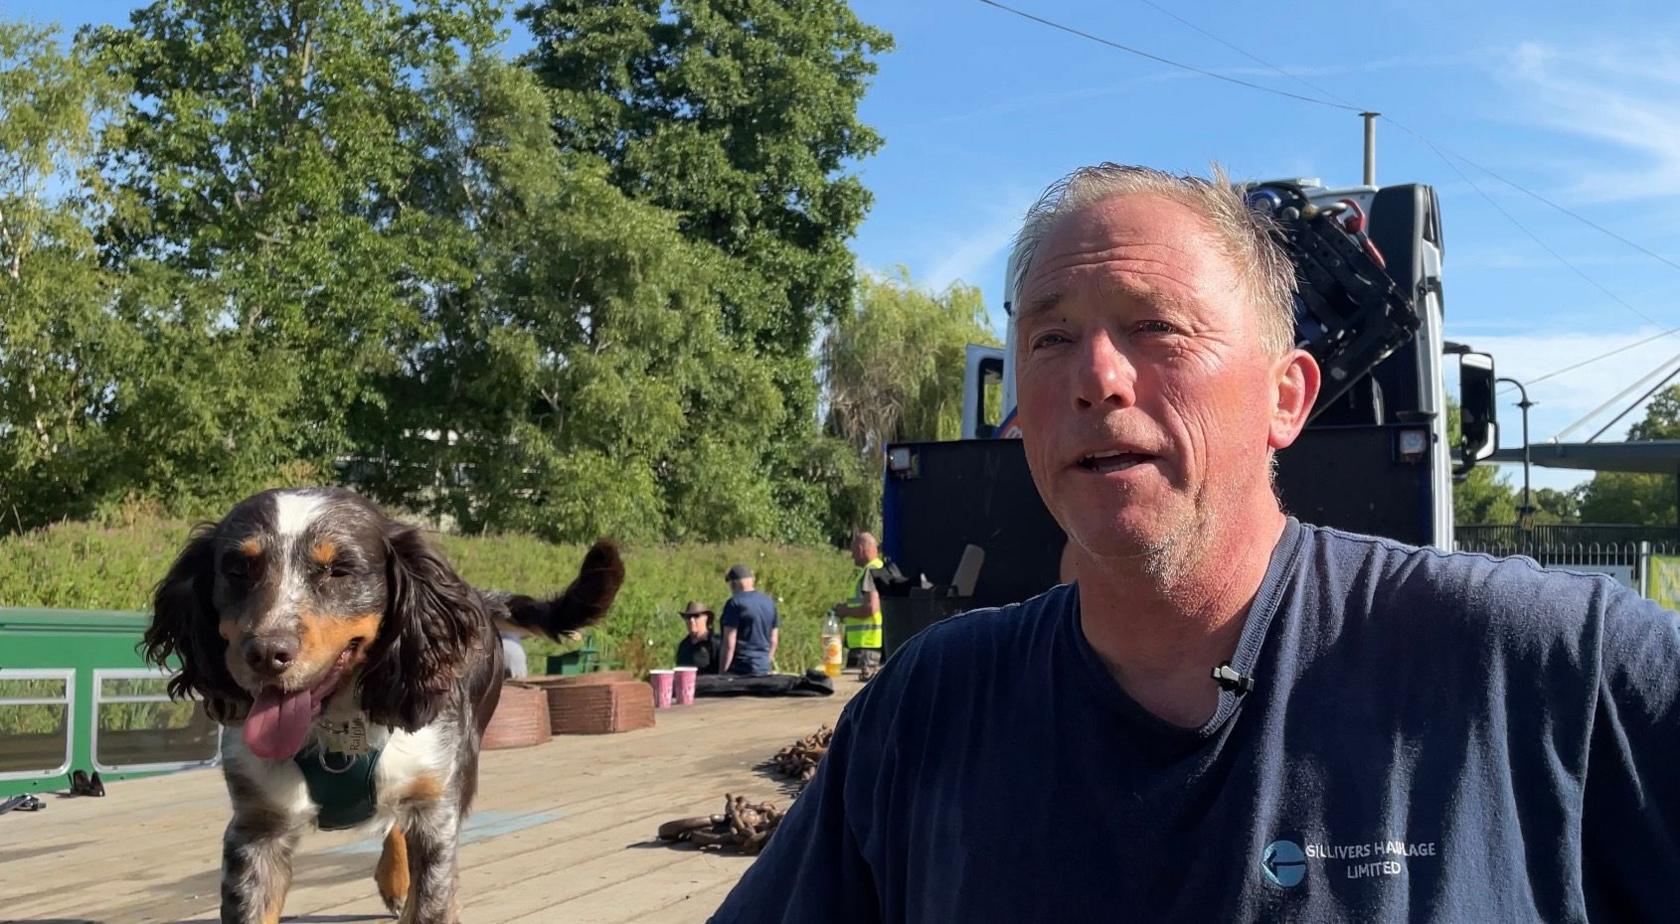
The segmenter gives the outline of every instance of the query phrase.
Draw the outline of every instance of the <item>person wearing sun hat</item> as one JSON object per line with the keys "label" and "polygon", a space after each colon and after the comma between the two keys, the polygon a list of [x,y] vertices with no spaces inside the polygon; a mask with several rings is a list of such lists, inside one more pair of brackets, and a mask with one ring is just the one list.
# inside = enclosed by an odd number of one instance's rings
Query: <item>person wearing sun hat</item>
{"label": "person wearing sun hat", "polygon": [[676,666],[696,668],[699,674],[718,674],[721,669],[724,651],[722,638],[712,631],[713,613],[709,606],[699,601],[690,600],[679,615],[686,621],[687,635],[678,643],[675,659]]}

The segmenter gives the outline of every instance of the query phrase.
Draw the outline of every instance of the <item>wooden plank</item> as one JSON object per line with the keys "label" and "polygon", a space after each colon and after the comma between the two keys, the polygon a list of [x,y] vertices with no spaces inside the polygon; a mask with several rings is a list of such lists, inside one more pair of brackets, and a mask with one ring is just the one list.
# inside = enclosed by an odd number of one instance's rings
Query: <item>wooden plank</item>
{"label": "wooden plank", "polygon": [[[568,922],[618,922],[648,920],[702,920],[713,911],[750,863],[752,858],[687,851],[676,859],[660,858],[662,863],[636,875],[603,882],[596,888],[568,899],[560,905]],[[540,924],[553,919],[551,910],[546,909],[508,920],[493,915],[487,920],[512,924]],[[676,915],[671,910],[681,904],[688,904],[688,914]],[[716,896],[709,906],[703,906],[697,896]]]}
{"label": "wooden plank", "polygon": [[605,920],[601,924],[628,924],[635,922],[705,921],[719,907],[740,878],[738,872],[696,892],[688,893],[651,912],[639,910],[631,912],[628,917],[616,917]]}
{"label": "wooden plank", "polygon": [[[461,867],[463,917],[474,922],[704,920],[751,861],[654,843],[656,825],[673,817],[720,812],[726,791],[786,805],[777,783],[753,770],[779,748],[835,719],[858,685],[847,676],[835,696],[821,699],[719,699],[660,713],[655,728],[620,735],[563,737],[534,748],[485,752],[482,762],[480,795],[462,842]],[[164,922],[216,920],[220,839],[229,811],[219,770],[108,784],[106,799],[45,797],[46,812],[0,816],[0,912],[6,921]],[[370,882],[378,843],[367,833],[317,832],[305,835],[295,863],[294,885],[286,907],[287,919],[388,920]]]}

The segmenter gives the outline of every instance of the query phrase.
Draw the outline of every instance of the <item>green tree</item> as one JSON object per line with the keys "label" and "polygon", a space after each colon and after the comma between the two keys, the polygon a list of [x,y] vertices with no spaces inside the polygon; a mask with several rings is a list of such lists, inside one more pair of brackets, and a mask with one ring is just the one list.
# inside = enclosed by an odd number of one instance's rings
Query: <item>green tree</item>
{"label": "green tree", "polygon": [[989,324],[980,289],[958,282],[938,294],[917,286],[902,265],[885,276],[862,276],[853,307],[833,319],[821,346],[822,379],[827,410],[827,426],[860,453],[878,455],[887,442],[901,440],[948,440],[960,437],[965,348],[968,344],[1001,345]]}
{"label": "green tree", "polygon": [[[1582,491],[1580,497],[1580,517],[1585,522],[1669,526],[1676,522],[1676,492],[1674,476],[1654,474],[1619,472],[1598,472]],[[1628,440],[1680,439],[1680,386],[1670,386],[1662,391],[1647,404],[1645,417],[1631,426],[1628,433]]]}
{"label": "green tree", "polygon": [[[560,150],[606,164],[606,179],[631,200],[669,213],[677,234],[710,252],[718,313],[685,321],[689,333],[713,323],[738,354],[728,363],[742,382],[771,382],[781,406],[761,419],[776,421],[763,442],[728,441],[696,444],[705,468],[720,476],[746,471],[763,473],[772,485],[777,535],[809,538],[832,526],[824,492],[811,479],[834,474],[844,463],[817,434],[818,389],[811,347],[820,326],[850,305],[855,265],[847,244],[871,201],[860,181],[846,169],[878,148],[881,139],[857,119],[857,106],[875,69],[872,56],[891,47],[889,36],[860,22],[841,0],[609,0],[544,0],[520,10],[537,43],[526,61],[553,95],[553,131]],[[716,423],[690,416],[689,426],[716,433]],[[720,450],[729,443],[752,451],[750,458]],[[713,492],[708,481],[695,480],[692,490]]]}
{"label": "green tree", "polygon": [[378,447],[357,476],[379,496],[420,505],[469,529],[520,529],[560,539],[587,539],[606,532],[625,538],[722,538],[775,533],[777,508],[761,450],[787,421],[785,407],[766,366],[742,359],[721,323],[726,266],[715,246],[683,237],[674,212],[629,197],[610,182],[601,161],[554,145],[550,99],[528,71],[485,57],[439,85],[439,107],[456,126],[434,153],[432,167],[443,181],[415,200],[433,214],[456,215],[473,238],[459,274],[432,285],[422,311],[428,338],[406,351],[403,367],[382,389],[390,398],[384,434],[368,433],[365,443]]}
{"label": "green tree", "polygon": [[1482,464],[1473,468],[1464,479],[1454,480],[1453,491],[1454,521],[1456,525],[1506,525],[1517,523],[1520,494],[1513,489],[1507,477],[1492,464]]}
{"label": "green tree", "polygon": [[434,155],[451,141],[460,111],[446,105],[444,86],[493,50],[501,10],[474,0],[405,3],[394,0],[305,0],[255,3],[185,0],[140,8],[126,27],[105,26],[82,33],[81,44],[131,88],[130,104],[105,133],[101,167],[118,192],[103,230],[108,260],[129,275],[121,308],[145,340],[147,361],[132,370],[115,426],[138,456],[128,465],[141,490],[169,497],[226,498],[302,459],[320,472],[353,450],[358,417],[382,418],[389,397],[379,387],[426,336],[421,323],[427,298],[463,273],[460,253],[471,250],[471,233],[456,216],[427,210],[437,188],[456,181],[433,168]]}
{"label": "green tree", "polygon": [[1581,485],[1568,489],[1562,490],[1547,488],[1541,488],[1533,490],[1533,504],[1537,508],[1534,522],[1541,523],[1571,524],[1581,522],[1581,504],[1585,486]]}
{"label": "green tree", "polygon": [[822,342],[821,363],[828,432],[844,439],[855,454],[861,471],[869,473],[845,502],[852,527],[867,525],[875,520],[882,454],[888,442],[908,440],[948,440],[960,437],[966,344],[999,345],[990,327],[979,288],[958,283],[937,294],[918,287],[903,266],[888,275],[861,277],[854,305],[833,320]]}
{"label": "green tree", "polygon": [[111,310],[113,276],[101,267],[90,226],[102,204],[100,187],[91,169],[98,120],[118,102],[118,85],[93,69],[80,56],[63,52],[55,29],[0,22],[0,504],[0,529],[27,528],[59,516],[85,514],[95,500],[105,454],[102,425],[118,399],[117,378],[136,353],[126,327]]}
{"label": "green tree", "polygon": [[[847,244],[870,200],[850,168],[880,144],[855,111],[887,36],[862,24],[837,0],[719,5],[557,2],[523,11],[540,41],[525,67],[495,54],[505,7],[491,0],[296,0],[247,4],[184,0],[139,8],[128,25],[90,28],[78,37],[75,80],[53,71],[37,36],[12,49],[35,89],[2,74],[9,121],[0,148],[41,124],[18,99],[63,120],[58,141],[22,141],[84,157],[100,120],[98,155],[80,177],[90,194],[18,245],[13,220],[48,214],[0,189],[0,272],[28,284],[35,260],[45,287],[8,289],[0,339],[0,475],[13,499],[22,473],[57,492],[40,513],[137,494],[197,512],[269,483],[346,477],[390,502],[449,515],[468,529],[530,528],[556,538],[816,537],[837,531],[831,487],[873,478],[842,440],[818,432],[815,332],[851,301],[853,266]],[[96,121],[96,96],[116,110]]]}
{"label": "green tree", "polygon": [[1594,523],[1672,526],[1675,522],[1675,489],[1673,476],[1639,473],[1615,472],[1597,472],[1587,486],[1581,499],[1580,514],[1582,522]]}
{"label": "green tree", "polygon": [[1646,407],[1646,417],[1630,426],[1627,439],[1633,441],[1668,439],[1680,439],[1680,386],[1669,386],[1657,394]]}

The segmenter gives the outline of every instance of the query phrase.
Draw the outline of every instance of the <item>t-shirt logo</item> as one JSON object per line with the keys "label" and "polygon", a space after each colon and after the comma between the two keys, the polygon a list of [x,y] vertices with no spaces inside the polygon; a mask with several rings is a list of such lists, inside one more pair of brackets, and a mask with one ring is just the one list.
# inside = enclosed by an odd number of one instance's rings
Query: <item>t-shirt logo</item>
{"label": "t-shirt logo", "polygon": [[1279,840],[1270,844],[1264,849],[1260,864],[1267,880],[1280,887],[1289,888],[1296,886],[1304,879],[1307,867],[1305,854],[1299,845],[1289,840]]}

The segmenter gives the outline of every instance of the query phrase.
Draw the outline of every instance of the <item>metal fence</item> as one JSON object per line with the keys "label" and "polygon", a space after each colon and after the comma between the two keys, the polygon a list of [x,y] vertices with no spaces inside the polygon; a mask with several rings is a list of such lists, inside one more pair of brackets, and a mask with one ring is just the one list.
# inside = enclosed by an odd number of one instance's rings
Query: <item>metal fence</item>
{"label": "metal fence", "polygon": [[1680,528],[1598,525],[1544,525],[1526,529],[1516,526],[1460,526],[1455,529],[1455,549],[1502,556],[1520,555],[1532,558],[1543,566],[1607,573],[1628,586],[1644,591],[1651,555],[1672,555],[1680,553]]}

